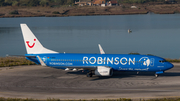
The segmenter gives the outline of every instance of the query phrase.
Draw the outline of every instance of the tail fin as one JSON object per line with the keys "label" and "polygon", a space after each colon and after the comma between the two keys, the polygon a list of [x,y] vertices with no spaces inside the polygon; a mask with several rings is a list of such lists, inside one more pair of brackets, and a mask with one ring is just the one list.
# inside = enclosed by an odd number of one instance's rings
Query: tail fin
{"label": "tail fin", "polygon": [[28,54],[34,54],[49,53],[59,53],[45,48],[44,48],[37,38],[35,36],[31,31],[26,24],[20,24],[24,40],[24,41],[26,48]]}

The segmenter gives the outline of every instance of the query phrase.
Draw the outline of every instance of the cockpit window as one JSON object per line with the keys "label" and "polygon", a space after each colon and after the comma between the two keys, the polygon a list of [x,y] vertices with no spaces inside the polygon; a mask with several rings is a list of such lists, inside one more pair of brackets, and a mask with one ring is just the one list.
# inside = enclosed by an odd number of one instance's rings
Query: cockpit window
{"label": "cockpit window", "polygon": [[159,60],[160,63],[162,63],[166,62],[166,60]]}

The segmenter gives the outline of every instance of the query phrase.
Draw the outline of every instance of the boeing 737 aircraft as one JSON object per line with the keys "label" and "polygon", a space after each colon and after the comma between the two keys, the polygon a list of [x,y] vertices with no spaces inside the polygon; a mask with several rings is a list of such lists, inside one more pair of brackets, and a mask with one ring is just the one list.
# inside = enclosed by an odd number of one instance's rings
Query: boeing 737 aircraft
{"label": "boeing 737 aircraft", "polygon": [[99,43],[100,54],[85,54],[65,53],[59,53],[55,51],[50,50],[42,46],[42,45],[39,41],[31,31],[26,24],[20,24],[24,40],[25,45],[27,52],[27,54],[25,55],[27,59],[43,66],[45,66],[57,68],[63,67],[67,68],[64,70],[72,70],[70,69],[76,70],[80,69],[89,70],[88,74],[87,72],[87,77],[92,77],[92,75],[103,76],[111,76],[113,75],[113,71],[131,71],[142,72],[140,71],[146,72],[150,71],[151,72],[155,72],[156,77],[160,74],[169,69],[173,68],[173,65],[165,60],[165,59],[155,56],[147,55],[140,55],[120,54],[105,54],[104,50],[102,48]]}

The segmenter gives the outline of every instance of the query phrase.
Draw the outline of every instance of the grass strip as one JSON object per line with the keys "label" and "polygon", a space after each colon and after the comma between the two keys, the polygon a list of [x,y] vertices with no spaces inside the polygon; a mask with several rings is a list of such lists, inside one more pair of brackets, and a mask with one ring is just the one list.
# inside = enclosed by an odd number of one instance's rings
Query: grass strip
{"label": "grass strip", "polygon": [[28,65],[35,65],[35,63],[28,60],[24,57],[0,57],[0,67],[6,67],[15,66]]}
{"label": "grass strip", "polygon": [[115,99],[102,99],[104,100],[100,99],[102,100],[97,99],[85,100],[86,99],[72,100],[63,100],[51,98],[45,99],[47,100],[43,100],[28,98],[24,99],[20,98],[6,98],[0,97],[0,101],[180,101],[180,98],[163,98],[157,99],[159,98],[153,99],[147,99],[149,100],[139,99],[140,100],[134,99],[136,100],[123,98]]}
{"label": "grass strip", "polygon": [[170,62],[179,63],[180,63],[180,59],[166,59],[166,61]]}

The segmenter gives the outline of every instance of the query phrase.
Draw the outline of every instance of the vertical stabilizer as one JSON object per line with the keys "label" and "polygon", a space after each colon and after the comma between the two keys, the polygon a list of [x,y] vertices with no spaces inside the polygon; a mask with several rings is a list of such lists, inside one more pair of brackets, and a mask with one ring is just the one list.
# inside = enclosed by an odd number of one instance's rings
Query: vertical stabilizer
{"label": "vertical stabilizer", "polygon": [[59,53],[57,52],[44,48],[42,45],[32,32],[28,27],[26,24],[20,24],[24,40],[24,41],[26,48],[28,54],[34,54],[49,53]]}

